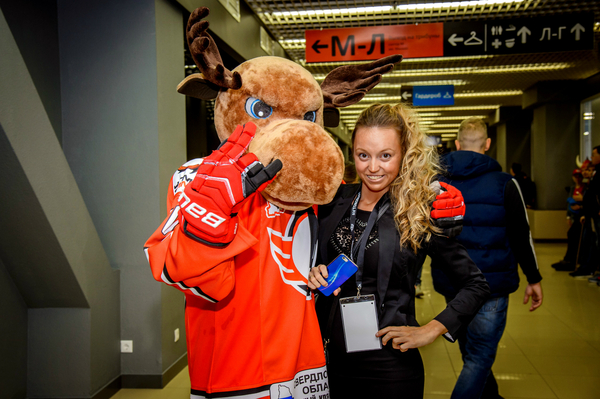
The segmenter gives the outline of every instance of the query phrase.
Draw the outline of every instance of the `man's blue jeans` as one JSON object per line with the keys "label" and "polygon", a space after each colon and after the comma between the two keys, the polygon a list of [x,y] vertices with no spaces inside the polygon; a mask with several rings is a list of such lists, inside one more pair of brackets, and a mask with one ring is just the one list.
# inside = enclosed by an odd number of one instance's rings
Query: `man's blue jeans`
{"label": "man's blue jeans", "polygon": [[466,332],[460,335],[458,339],[464,365],[451,396],[451,399],[476,399],[481,397],[485,384],[494,362],[499,342],[505,329],[507,316],[508,296],[504,297],[493,298],[486,301],[467,328]]}

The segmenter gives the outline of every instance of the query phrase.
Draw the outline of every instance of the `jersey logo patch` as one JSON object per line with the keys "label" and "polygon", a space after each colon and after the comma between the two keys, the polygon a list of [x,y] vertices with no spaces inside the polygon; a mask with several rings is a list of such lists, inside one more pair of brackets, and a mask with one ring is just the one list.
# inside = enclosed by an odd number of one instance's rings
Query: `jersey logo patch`
{"label": "jersey logo patch", "polygon": [[173,176],[172,180],[173,184],[173,192],[175,195],[179,193],[183,192],[186,185],[192,182],[203,159],[195,159],[188,162],[183,165],[177,170]]}
{"label": "jersey logo patch", "polygon": [[311,234],[309,221],[307,215],[304,213],[296,223],[294,231],[285,235],[271,228],[267,228],[271,255],[279,269],[282,280],[285,284],[290,285],[309,300],[312,298],[307,283],[308,275],[311,264]]}
{"label": "jersey logo patch", "polygon": [[274,218],[281,215],[285,213],[285,211],[280,209],[280,208],[273,204],[269,202],[268,202],[265,208],[266,216],[268,218]]}

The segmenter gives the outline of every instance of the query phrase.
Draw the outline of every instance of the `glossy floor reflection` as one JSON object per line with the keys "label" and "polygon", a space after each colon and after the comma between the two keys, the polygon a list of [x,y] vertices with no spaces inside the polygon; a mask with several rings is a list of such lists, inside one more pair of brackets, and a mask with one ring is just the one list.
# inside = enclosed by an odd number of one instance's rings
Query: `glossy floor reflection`
{"label": "glossy floor reflection", "polygon": [[[528,311],[528,306],[522,304],[525,282],[523,274],[521,286],[510,298],[507,327],[500,344],[496,361],[493,368],[502,396],[506,399],[523,398],[600,399],[600,287],[585,280],[576,280],[570,277],[567,272],[557,272],[549,266],[562,258],[566,249],[566,244],[536,244],[536,250],[543,278],[544,302],[541,308],[532,313]],[[458,344],[452,344],[439,337],[432,345],[421,349],[426,371],[425,399],[448,399],[462,365]],[[121,389],[113,398],[120,399],[154,399],[189,398],[189,380],[187,367],[162,390]],[[424,298],[417,300],[417,316],[420,323],[426,323],[445,307],[444,298],[433,290],[429,265],[425,266],[423,274]]]}
{"label": "glossy floor reflection", "polygon": [[[544,301],[542,307],[533,312],[528,312],[529,306],[522,304],[526,282],[522,273],[520,289],[510,296],[507,326],[499,347],[493,370],[499,385],[500,393],[505,399],[528,398],[592,399],[600,398],[600,287],[587,281],[574,279],[565,272],[557,272],[550,265],[563,257],[566,250],[566,244],[543,244],[535,244],[538,260],[543,278]],[[425,365],[426,375],[425,399],[448,399],[462,366],[458,345],[439,339],[434,344],[421,350]],[[445,306],[444,298],[433,291],[429,268],[424,269],[424,300],[416,302],[419,323],[427,322]]]}

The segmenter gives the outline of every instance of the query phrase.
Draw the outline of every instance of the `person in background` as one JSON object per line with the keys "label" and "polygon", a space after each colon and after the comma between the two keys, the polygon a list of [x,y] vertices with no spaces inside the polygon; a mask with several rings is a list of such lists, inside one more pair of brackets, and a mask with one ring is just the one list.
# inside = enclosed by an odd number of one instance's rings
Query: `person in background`
{"label": "person in background", "polygon": [[586,188],[586,190],[590,183],[593,176],[594,176],[595,168],[594,166],[589,159],[586,158],[584,162],[582,164],[581,169],[583,178],[582,182]]}
{"label": "person in background", "polygon": [[355,166],[355,164],[351,162],[347,161],[345,163],[345,168],[343,180],[346,184],[352,184],[358,182],[358,178]]}
{"label": "person in background", "polygon": [[570,274],[573,278],[585,278],[590,279],[594,282],[600,281],[598,278],[593,278],[593,274],[597,270],[600,252],[598,240],[598,236],[600,225],[600,179],[597,172],[600,164],[600,146],[597,146],[592,149],[591,163],[595,169],[590,181],[588,188],[585,192],[583,198],[583,209],[584,215],[580,220],[584,225],[584,234],[589,244],[589,250],[585,260],[583,260],[579,268]]}
{"label": "person in background", "polygon": [[[531,237],[525,206],[519,185],[509,174],[503,173],[500,164],[484,153],[490,148],[491,140],[487,135],[487,127],[480,118],[468,118],[461,123],[455,143],[458,150],[445,156],[442,160],[442,166],[447,166],[447,174],[439,180],[452,184],[462,192],[466,207],[463,231],[457,238],[483,273],[490,286],[491,298],[487,300],[469,325],[465,333],[458,337],[464,364],[452,393],[451,399],[501,398],[496,381],[491,370],[496,354],[498,345],[506,325],[509,294],[517,290],[519,286],[518,263],[529,281],[525,291],[523,303],[527,304],[531,298],[530,312],[542,306],[542,277],[539,271]],[[433,289],[442,294],[450,304],[457,292],[451,277],[437,267],[438,259],[432,259]]]}
{"label": "person in background", "polygon": [[579,221],[583,213],[583,208],[582,204],[584,191],[585,187],[583,183],[583,175],[580,169],[575,169],[572,174],[572,178],[575,186],[571,186],[569,190],[569,196],[567,199],[567,220],[569,227],[567,234],[568,241],[567,252],[562,260],[552,265],[553,268],[558,271],[573,271],[578,263],[581,250],[581,243],[583,224]]}
{"label": "person in background", "polygon": [[522,164],[514,162],[511,166],[510,173],[515,179],[519,185],[526,207],[530,209],[535,207],[536,203],[536,188],[535,184],[525,173],[522,169]]}
{"label": "person in background", "polygon": [[[430,205],[436,195],[430,186],[438,172],[436,149],[427,144],[425,134],[418,128],[416,115],[402,105],[374,104],[361,113],[351,138],[357,172],[363,183],[341,185],[332,203],[318,208],[319,225],[318,260],[323,263],[311,269],[307,285],[313,290],[327,285],[327,264],[342,253],[356,261],[359,270],[330,296],[319,295],[316,308],[329,360],[327,368],[332,398],[384,398],[423,399],[424,369],[418,348],[429,344],[441,335],[453,342],[460,330],[465,328],[489,294],[487,283],[463,247],[453,239],[440,235],[441,230],[433,225],[434,214],[430,215]],[[414,287],[416,276],[427,255],[437,260],[436,265],[452,278],[458,290],[457,294],[444,310],[426,325],[419,326],[415,314]],[[381,338],[383,349],[348,353],[338,297],[376,296],[373,305],[378,318],[379,330],[375,336]],[[462,209],[463,202],[461,197],[455,207]],[[454,188],[449,186],[446,194],[451,195]]]}

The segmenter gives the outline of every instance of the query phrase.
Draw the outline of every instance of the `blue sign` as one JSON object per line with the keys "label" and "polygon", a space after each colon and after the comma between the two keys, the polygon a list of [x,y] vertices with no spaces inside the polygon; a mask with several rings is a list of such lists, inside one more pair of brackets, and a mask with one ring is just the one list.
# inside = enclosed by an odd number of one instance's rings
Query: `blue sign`
{"label": "blue sign", "polygon": [[454,105],[454,85],[440,85],[438,86],[413,86],[413,106],[431,106]]}

